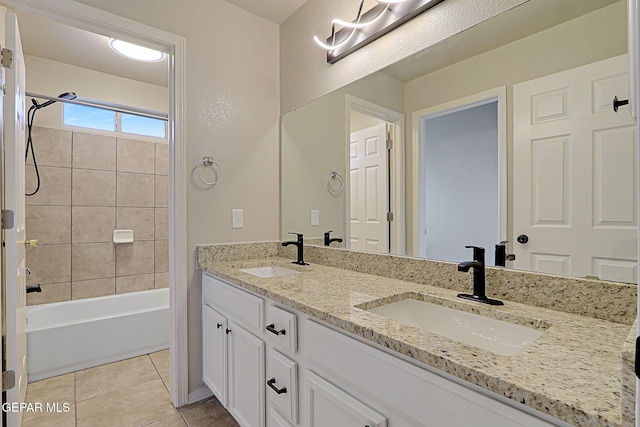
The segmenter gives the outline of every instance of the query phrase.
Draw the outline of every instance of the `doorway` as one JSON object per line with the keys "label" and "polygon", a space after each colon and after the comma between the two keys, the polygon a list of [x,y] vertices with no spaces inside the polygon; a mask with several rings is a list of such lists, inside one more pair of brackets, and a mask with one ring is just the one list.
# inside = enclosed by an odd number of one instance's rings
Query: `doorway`
{"label": "doorway", "polygon": [[504,90],[498,90],[491,93],[485,93],[414,113],[414,128],[416,132],[417,155],[414,160],[417,183],[414,188],[418,205],[414,211],[418,226],[415,240],[414,253],[421,257],[439,260],[464,260],[470,256],[467,244],[487,248],[487,264],[494,264],[493,246],[506,238],[506,145],[504,139]]}

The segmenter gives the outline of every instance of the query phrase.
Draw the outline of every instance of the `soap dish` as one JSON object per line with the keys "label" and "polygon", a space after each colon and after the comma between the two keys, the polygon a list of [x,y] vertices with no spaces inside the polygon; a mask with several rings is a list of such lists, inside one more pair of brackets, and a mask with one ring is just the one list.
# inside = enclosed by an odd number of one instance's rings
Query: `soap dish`
{"label": "soap dish", "polygon": [[134,241],[133,234],[133,230],[114,230],[113,233],[113,242],[117,244],[124,243],[131,243]]}

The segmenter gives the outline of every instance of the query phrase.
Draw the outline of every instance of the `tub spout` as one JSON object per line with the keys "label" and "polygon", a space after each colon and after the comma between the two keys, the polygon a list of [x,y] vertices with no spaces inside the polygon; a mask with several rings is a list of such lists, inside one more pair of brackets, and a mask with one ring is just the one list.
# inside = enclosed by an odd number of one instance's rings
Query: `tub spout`
{"label": "tub spout", "polygon": [[28,286],[26,287],[26,291],[27,293],[38,292],[42,292],[42,290],[40,284],[36,285]]}

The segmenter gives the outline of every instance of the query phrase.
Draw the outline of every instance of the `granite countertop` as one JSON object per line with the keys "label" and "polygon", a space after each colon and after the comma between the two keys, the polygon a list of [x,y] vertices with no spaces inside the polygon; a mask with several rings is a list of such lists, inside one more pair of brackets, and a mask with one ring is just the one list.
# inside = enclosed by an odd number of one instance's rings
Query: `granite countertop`
{"label": "granite countertop", "polygon": [[[416,360],[571,424],[582,426],[621,426],[621,352],[630,330],[630,325],[508,301],[503,306],[490,307],[456,298],[458,291],[321,265],[293,266],[288,259],[276,257],[241,261],[201,262],[200,268],[209,273]],[[363,309],[387,300],[397,300],[407,293],[426,300],[436,299],[443,305],[543,330],[543,334],[516,356],[501,356],[374,314]],[[270,278],[259,278],[238,269],[265,265],[277,265],[298,270],[303,274]]]}

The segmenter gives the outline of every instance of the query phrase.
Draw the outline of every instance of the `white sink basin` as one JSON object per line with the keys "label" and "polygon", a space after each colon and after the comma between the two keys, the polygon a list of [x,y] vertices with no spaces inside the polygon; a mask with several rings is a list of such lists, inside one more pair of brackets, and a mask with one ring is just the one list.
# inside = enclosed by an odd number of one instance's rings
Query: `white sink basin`
{"label": "white sink basin", "polygon": [[484,349],[499,355],[510,356],[516,355],[541,335],[544,331],[534,329],[474,314],[461,311],[414,299],[406,299],[374,308],[367,311],[413,326],[420,328],[456,341]]}
{"label": "white sink basin", "polygon": [[282,267],[278,266],[260,266],[262,267],[244,268],[239,270],[261,278],[268,278],[300,274],[300,272]]}

